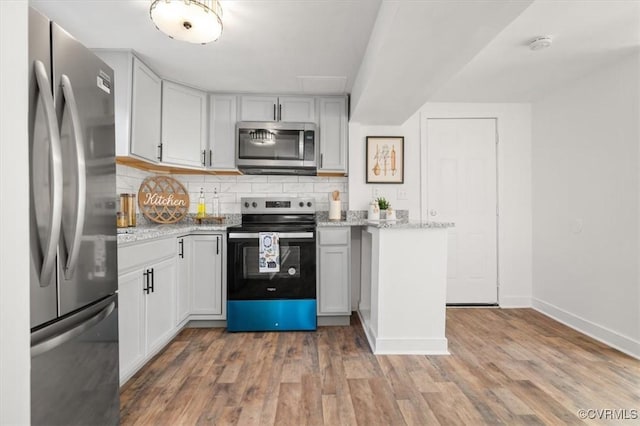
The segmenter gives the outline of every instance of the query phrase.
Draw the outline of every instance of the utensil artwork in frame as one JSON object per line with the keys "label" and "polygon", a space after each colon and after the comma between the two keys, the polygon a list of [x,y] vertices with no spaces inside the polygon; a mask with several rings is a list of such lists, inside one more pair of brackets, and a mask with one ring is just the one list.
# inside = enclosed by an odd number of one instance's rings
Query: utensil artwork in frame
{"label": "utensil artwork in frame", "polygon": [[368,136],[366,139],[366,183],[404,183],[404,137],[376,136]]}

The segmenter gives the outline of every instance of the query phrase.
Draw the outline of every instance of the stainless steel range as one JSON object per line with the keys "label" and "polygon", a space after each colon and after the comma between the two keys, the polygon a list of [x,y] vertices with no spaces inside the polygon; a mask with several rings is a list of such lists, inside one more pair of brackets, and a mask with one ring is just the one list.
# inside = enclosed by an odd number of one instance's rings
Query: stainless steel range
{"label": "stainless steel range", "polygon": [[314,200],[309,198],[278,197],[274,198],[243,198],[241,202],[242,225],[228,228],[227,330],[232,331],[316,330],[316,252],[315,209]]}

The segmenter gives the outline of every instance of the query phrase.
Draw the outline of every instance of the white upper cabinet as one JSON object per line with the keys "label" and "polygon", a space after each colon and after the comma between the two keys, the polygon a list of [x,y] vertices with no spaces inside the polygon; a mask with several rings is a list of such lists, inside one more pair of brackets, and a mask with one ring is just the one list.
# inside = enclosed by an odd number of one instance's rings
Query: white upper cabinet
{"label": "white upper cabinet", "polygon": [[209,149],[207,161],[208,168],[216,169],[235,169],[235,126],[237,119],[237,99],[235,95],[222,95],[212,94],[209,99],[210,116],[209,125]]}
{"label": "white upper cabinet", "polygon": [[131,102],[131,154],[153,161],[158,161],[159,156],[158,148],[160,144],[161,118],[161,79],[137,58],[133,56],[133,76]]}
{"label": "white upper cabinet", "polygon": [[277,96],[241,96],[240,121],[277,121],[277,110],[278,100]]}
{"label": "white upper cabinet", "polygon": [[316,122],[315,109],[315,100],[313,97],[291,96],[265,96],[241,95],[240,121],[272,121],[295,122]]}
{"label": "white upper cabinet", "polygon": [[156,74],[129,51],[100,49],[93,51],[113,69],[115,77],[114,86],[116,156],[135,156],[153,162],[159,161],[159,152],[161,123],[161,78]]}
{"label": "white upper cabinet", "polygon": [[279,105],[278,107],[279,121],[288,122],[309,122],[316,123],[315,104],[315,99],[312,97],[286,96],[288,97],[279,97]]}
{"label": "white upper cabinet", "polygon": [[163,81],[162,98],[162,133],[161,162],[190,167],[204,167],[208,160],[206,151],[207,141],[207,93],[167,81]]}
{"label": "white upper cabinet", "polygon": [[319,97],[319,149],[320,155],[318,172],[347,172],[348,162],[348,123],[346,103],[346,97]]}

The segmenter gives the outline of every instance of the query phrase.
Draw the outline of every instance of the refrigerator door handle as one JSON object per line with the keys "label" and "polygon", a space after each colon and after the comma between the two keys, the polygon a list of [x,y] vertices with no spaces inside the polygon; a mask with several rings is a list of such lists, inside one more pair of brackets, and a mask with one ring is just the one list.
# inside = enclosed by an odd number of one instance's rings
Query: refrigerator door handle
{"label": "refrigerator door handle", "polygon": [[107,300],[97,304],[74,316],[65,319],[55,324],[32,333],[31,338],[31,357],[35,357],[53,349],[71,340],[102,321],[114,311],[116,303],[115,300],[107,299]]}
{"label": "refrigerator door handle", "polygon": [[61,78],[62,91],[66,102],[69,108],[75,143],[76,159],[77,165],[76,174],[77,181],[76,218],[72,240],[67,242],[68,254],[67,261],[64,270],[65,278],[68,280],[72,278],[76,267],[80,250],[81,240],[84,231],[86,202],[86,160],[84,150],[84,141],[81,123],[77,104],[70,79],[67,75],[63,74]]}
{"label": "refrigerator door handle", "polygon": [[60,136],[50,83],[45,65],[37,59],[34,63],[35,74],[40,98],[44,109],[46,124],[48,130],[50,145],[50,158],[51,172],[50,176],[51,188],[51,212],[49,226],[49,234],[43,248],[43,259],[40,274],[40,286],[45,287],[49,285],[56,268],[56,257],[57,247],[60,237],[62,217],[62,158]]}

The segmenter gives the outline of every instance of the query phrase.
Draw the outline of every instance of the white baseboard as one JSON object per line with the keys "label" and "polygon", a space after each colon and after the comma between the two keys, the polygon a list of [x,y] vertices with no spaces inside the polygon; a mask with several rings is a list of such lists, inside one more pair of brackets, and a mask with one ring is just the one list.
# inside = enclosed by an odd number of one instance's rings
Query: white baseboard
{"label": "white baseboard", "polygon": [[373,331],[364,320],[359,311],[357,311],[358,315],[372,352],[377,355],[449,355],[447,338],[401,338],[387,339],[377,337]]}
{"label": "white baseboard", "polygon": [[619,333],[588,320],[580,317],[551,304],[535,298],[533,298],[533,308],[538,311],[582,333],[637,359],[640,359],[640,342],[632,339]]}
{"label": "white baseboard", "polygon": [[499,297],[499,304],[500,308],[532,308],[532,301],[531,297],[506,296],[501,296],[503,297]]}

